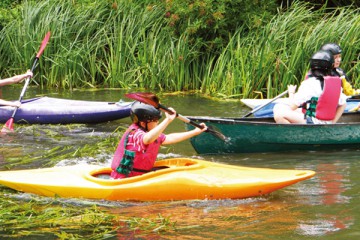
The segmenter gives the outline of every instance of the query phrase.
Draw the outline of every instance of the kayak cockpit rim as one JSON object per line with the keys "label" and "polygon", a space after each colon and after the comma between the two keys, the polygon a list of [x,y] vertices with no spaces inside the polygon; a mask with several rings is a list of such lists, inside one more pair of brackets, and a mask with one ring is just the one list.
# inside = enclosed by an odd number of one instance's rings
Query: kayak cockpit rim
{"label": "kayak cockpit rim", "polygon": [[203,168],[204,166],[198,162],[191,159],[183,158],[176,159],[160,160],[155,162],[154,167],[165,167],[158,170],[149,172],[142,175],[122,179],[102,178],[97,177],[100,175],[110,175],[112,169],[109,167],[105,167],[89,171],[89,172],[85,173],[84,178],[90,181],[98,183],[98,184],[110,186],[126,184],[143,180],[151,178],[156,176],[173,172],[183,171],[189,169],[193,170],[196,169]]}

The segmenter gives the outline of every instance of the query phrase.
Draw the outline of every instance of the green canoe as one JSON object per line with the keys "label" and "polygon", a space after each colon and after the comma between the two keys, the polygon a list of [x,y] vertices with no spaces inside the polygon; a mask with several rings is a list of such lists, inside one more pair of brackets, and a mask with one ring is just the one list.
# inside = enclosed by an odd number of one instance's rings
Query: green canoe
{"label": "green canoe", "polygon": [[[360,118],[358,114],[347,114],[342,116],[339,122],[335,124],[276,124],[272,118],[224,118],[202,117],[187,117],[192,121],[205,123],[226,136],[226,140],[221,139],[212,134],[206,132],[190,139],[192,145],[198,154],[204,154],[241,153],[268,152],[303,150],[324,150],[333,149],[360,148]],[[187,129],[192,129],[192,125],[187,125]]]}

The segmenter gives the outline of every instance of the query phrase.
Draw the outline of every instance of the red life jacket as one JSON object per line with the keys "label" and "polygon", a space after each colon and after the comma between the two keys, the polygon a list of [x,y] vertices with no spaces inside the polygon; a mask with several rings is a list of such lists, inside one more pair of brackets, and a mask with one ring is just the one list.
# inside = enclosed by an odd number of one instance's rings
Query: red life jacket
{"label": "red life jacket", "polygon": [[[312,116],[316,115],[315,116],[317,119],[327,121],[333,120],[335,117],[341,92],[341,81],[340,77],[334,76],[326,76],[324,78],[323,91],[318,100],[311,99],[310,102],[316,101],[315,114],[309,114],[309,111],[306,112],[307,115]],[[310,109],[310,112],[314,110]]]}
{"label": "red life jacket", "polygon": [[[127,146],[126,149],[136,152],[135,157],[133,163],[133,170],[128,176],[128,177],[140,175],[151,170],[156,160],[157,156],[160,146],[165,139],[164,135],[162,133],[154,142],[146,146],[145,150],[141,152],[136,151],[136,149],[132,146]],[[127,176],[117,172],[116,169],[119,165],[124,155],[125,149],[124,143],[130,132],[135,133],[140,128],[136,124],[132,124],[127,130],[124,134],[122,138],[119,143],[115,153],[113,159],[111,166],[112,170],[111,176],[114,178],[123,178]]]}

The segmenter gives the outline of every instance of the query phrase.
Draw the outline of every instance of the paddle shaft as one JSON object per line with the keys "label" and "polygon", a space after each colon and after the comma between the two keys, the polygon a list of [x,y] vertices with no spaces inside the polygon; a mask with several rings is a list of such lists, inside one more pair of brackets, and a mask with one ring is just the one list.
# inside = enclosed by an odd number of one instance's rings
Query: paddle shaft
{"label": "paddle shaft", "polygon": [[[176,112],[176,117],[182,121],[184,122],[200,129],[203,129],[204,127],[204,126],[199,124],[188,118],[177,113]],[[214,129],[213,128],[212,126],[208,126],[206,132],[210,133],[220,139],[224,141],[228,141],[228,138],[222,134],[222,133]],[[158,103],[157,106],[157,108],[163,109],[165,111],[171,114],[175,113],[174,112],[168,108]]]}
{"label": "paddle shaft", "polygon": [[[30,81],[30,77],[28,77],[25,82],[24,86],[21,92],[19,99],[20,103],[22,101],[23,97],[28,86]],[[39,59],[38,57],[35,57],[35,59],[32,66],[31,71],[32,72],[33,72],[37,63]],[[11,117],[12,118],[14,118],[19,107],[15,107],[15,108]]]}
{"label": "paddle shaft", "polygon": [[[174,114],[174,111],[160,104],[157,96],[151,93],[129,93],[125,95],[129,98],[139,101],[143,103],[148,104],[156,108],[161,109],[166,112],[170,114]],[[204,129],[205,127],[177,113],[176,112],[176,117],[182,121],[200,129]],[[227,139],[222,133],[216,130],[211,126],[207,126],[207,128],[206,132],[210,133],[220,139],[224,141],[228,140]]]}
{"label": "paddle shaft", "polygon": [[265,104],[262,105],[256,108],[250,112],[243,116],[243,118],[247,117],[256,112],[265,107],[276,100],[282,97],[288,93],[288,90],[285,91],[274,98],[270,101]]}
{"label": "paddle shaft", "polygon": [[[33,63],[31,70],[31,72],[33,72],[37,63],[45,48],[49,40],[51,34],[50,30],[45,36],[41,44]],[[9,131],[13,132],[13,126],[14,118],[19,107],[15,107],[15,108],[12,115],[9,119],[5,124],[1,130],[1,133],[6,133]],[[21,102],[26,90],[28,85],[29,85],[30,79],[32,77],[28,77],[26,80],[23,88],[20,95],[19,100]]]}
{"label": "paddle shaft", "polygon": [[[189,119],[188,118],[177,113],[176,112],[176,117],[182,121],[186,123],[190,124],[195,127],[202,129],[205,127]],[[168,108],[159,103],[158,106],[158,108],[160,108],[169,113],[169,114],[173,114],[174,112]]]}

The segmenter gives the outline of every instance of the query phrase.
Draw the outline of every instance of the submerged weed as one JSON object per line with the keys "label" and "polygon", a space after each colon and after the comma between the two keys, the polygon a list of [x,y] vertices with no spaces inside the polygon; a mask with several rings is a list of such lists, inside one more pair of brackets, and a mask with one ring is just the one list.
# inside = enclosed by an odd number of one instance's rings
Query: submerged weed
{"label": "submerged weed", "polygon": [[159,214],[155,219],[151,219],[134,217],[123,221],[126,222],[130,228],[130,229],[137,230],[147,231],[156,232],[164,232],[168,231],[175,230],[175,226],[176,222],[171,222],[170,218],[166,218],[162,216]]}
{"label": "submerged weed", "polygon": [[175,222],[172,222],[170,218],[166,218],[160,215],[154,218],[140,218],[134,217],[127,219],[117,215],[109,213],[105,208],[97,206],[95,203],[90,206],[73,205],[62,202],[61,199],[37,198],[33,198],[27,202],[20,200],[13,199],[0,193],[0,235],[3,237],[15,237],[36,236],[41,237],[48,236],[55,236],[61,239],[78,239],[82,238],[91,239],[102,239],[122,235],[126,235],[135,231],[139,234],[154,233],[158,234],[164,232],[175,231]]}
{"label": "submerged weed", "polygon": [[[112,154],[115,150],[118,142],[124,130],[122,127],[118,127],[114,132],[98,132],[94,133],[94,129],[90,128],[87,125],[75,124],[73,125],[47,125],[39,127],[39,125],[20,127],[19,132],[21,133],[15,141],[19,142],[18,146],[14,144],[5,148],[0,148],[0,155],[4,163],[1,167],[12,169],[17,167],[26,168],[26,164],[34,168],[33,164],[43,167],[50,167],[65,159],[77,159],[82,158],[97,162],[103,161],[101,156]],[[31,144],[32,148],[26,148],[27,153],[22,152],[22,146]]]}

